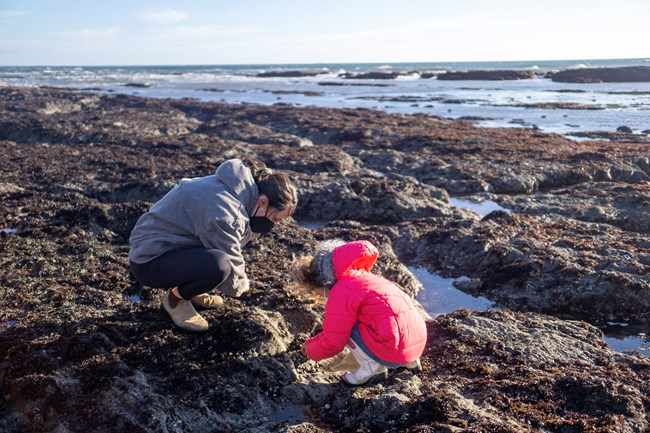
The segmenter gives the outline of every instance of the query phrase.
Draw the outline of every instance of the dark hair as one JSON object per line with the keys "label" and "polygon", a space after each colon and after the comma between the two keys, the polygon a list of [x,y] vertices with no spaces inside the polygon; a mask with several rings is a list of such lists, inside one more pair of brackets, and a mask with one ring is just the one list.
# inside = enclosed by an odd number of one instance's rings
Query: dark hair
{"label": "dark hair", "polygon": [[273,173],[262,161],[255,157],[241,158],[244,163],[251,171],[254,181],[258,187],[259,193],[265,195],[269,200],[269,206],[281,211],[290,208],[289,215],[293,215],[296,209],[298,200],[296,188],[293,183],[286,174],[280,173]]}

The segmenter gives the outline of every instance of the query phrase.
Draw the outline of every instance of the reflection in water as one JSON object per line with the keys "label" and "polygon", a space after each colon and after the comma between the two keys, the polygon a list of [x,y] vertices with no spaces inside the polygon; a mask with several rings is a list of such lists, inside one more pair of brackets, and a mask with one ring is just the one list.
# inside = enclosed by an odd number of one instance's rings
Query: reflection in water
{"label": "reflection in water", "polygon": [[269,416],[262,419],[262,423],[259,427],[266,426],[270,427],[273,425],[277,424],[288,425],[286,424],[293,425],[316,420],[315,419],[314,414],[310,407],[305,405],[285,405],[280,408]]}
{"label": "reflection in water", "polygon": [[318,229],[325,227],[328,223],[328,221],[320,220],[296,220],[296,221],[300,227],[313,230]]}
{"label": "reflection in water", "polygon": [[617,351],[623,351],[634,350],[646,356],[650,356],[650,326],[632,326],[626,323],[608,323],[607,326],[602,326],[601,329],[605,335],[604,339],[610,348]]}
{"label": "reflection in water", "polygon": [[510,210],[502,207],[497,203],[493,201],[489,200],[485,200],[480,202],[464,200],[456,198],[451,197],[450,202],[451,206],[461,208],[467,208],[483,216],[488,214],[493,211],[498,210],[509,212]]}
{"label": "reflection in water", "polygon": [[[439,275],[431,273],[424,268],[414,267],[409,269],[423,286],[423,290],[418,293],[416,299],[433,318],[457,309],[483,310],[496,308],[486,297],[475,297],[456,289],[453,285],[453,281],[463,281],[466,277],[457,278],[445,278]],[[634,350],[646,356],[650,356],[650,331],[646,327],[636,328],[624,323],[611,323],[601,328],[605,335],[604,340],[612,350],[619,351]]]}
{"label": "reflection in water", "polygon": [[467,294],[459,290],[452,285],[454,281],[462,280],[467,278],[463,277],[458,279],[450,278],[445,278],[436,274],[431,273],[423,268],[415,267],[417,268],[409,268],[416,278],[420,281],[424,288],[418,293],[416,298],[422,305],[427,312],[433,317],[459,309],[483,310],[492,308],[492,302],[483,297],[475,297]]}

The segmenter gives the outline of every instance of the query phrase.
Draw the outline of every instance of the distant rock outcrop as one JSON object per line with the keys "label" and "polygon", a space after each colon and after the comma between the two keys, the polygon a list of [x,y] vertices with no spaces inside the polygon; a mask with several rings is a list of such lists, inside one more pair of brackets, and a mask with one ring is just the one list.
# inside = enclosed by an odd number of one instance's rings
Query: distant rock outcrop
{"label": "distant rock outcrop", "polygon": [[504,80],[515,80],[530,79],[534,77],[535,73],[531,71],[503,70],[476,70],[474,71],[461,71],[447,72],[438,74],[437,79],[442,80],[493,80],[497,81]]}
{"label": "distant rock outcrop", "polygon": [[369,72],[367,73],[347,73],[339,74],[339,77],[343,78],[352,79],[394,79],[405,74],[398,72]]}
{"label": "distant rock outcrop", "polygon": [[650,66],[638,66],[634,67],[604,68],[595,68],[573,69],[557,72],[552,75],[552,80],[558,82],[581,83],[619,82],[650,82]]}
{"label": "distant rock outcrop", "polygon": [[290,70],[292,71],[272,71],[257,73],[256,77],[266,78],[277,77],[291,78],[294,77],[310,77],[327,74],[321,71],[316,72],[310,71]]}

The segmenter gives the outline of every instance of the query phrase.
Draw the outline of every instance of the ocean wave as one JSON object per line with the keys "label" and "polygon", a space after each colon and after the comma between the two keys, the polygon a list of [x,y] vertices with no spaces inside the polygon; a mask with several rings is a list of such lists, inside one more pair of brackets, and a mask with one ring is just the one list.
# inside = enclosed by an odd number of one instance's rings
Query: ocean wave
{"label": "ocean wave", "polygon": [[422,75],[418,72],[410,72],[412,73],[407,73],[398,75],[395,79],[395,80],[399,81],[420,79]]}

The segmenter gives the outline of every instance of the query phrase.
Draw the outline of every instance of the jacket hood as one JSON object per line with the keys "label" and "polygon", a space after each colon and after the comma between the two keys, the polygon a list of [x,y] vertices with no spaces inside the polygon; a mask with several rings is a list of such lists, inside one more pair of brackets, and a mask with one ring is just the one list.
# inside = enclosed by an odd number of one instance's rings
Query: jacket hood
{"label": "jacket hood", "polygon": [[215,173],[216,178],[226,186],[227,190],[241,202],[245,207],[246,211],[249,215],[254,211],[254,207],[258,197],[259,191],[249,168],[244,164],[242,160],[236,159],[232,159],[224,162],[218,167]]}
{"label": "jacket hood", "polygon": [[333,252],[332,259],[335,271],[335,275],[337,280],[355,270],[360,270],[369,271],[376,262],[379,254],[378,250],[371,242],[364,240],[360,240],[347,243],[336,248]]}

